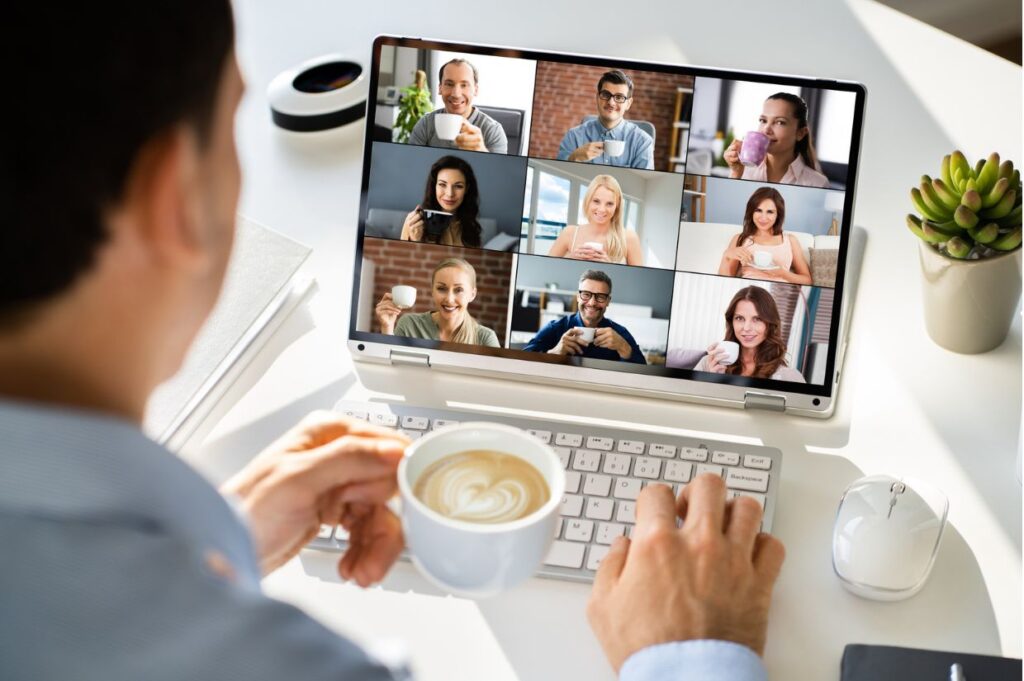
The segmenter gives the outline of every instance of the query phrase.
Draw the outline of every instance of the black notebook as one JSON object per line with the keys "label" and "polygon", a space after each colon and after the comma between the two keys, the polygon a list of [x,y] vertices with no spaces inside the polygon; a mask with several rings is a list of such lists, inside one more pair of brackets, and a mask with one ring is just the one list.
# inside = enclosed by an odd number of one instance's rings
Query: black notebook
{"label": "black notebook", "polygon": [[896,647],[859,644],[846,645],[841,663],[841,681],[949,681],[951,664],[958,663],[962,666],[966,681],[1022,681],[1022,662],[1018,659],[981,655]]}

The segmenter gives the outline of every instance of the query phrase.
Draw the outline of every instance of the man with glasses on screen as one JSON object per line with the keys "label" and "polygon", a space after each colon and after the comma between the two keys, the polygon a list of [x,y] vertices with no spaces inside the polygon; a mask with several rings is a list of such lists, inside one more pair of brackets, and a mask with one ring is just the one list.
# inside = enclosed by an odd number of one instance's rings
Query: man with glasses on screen
{"label": "man with glasses on screen", "polygon": [[[647,169],[653,169],[653,138],[624,117],[632,105],[634,85],[632,79],[622,71],[615,69],[603,74],[597,85],[597,117],[587,120],[567,132],[561,141],[557,158],[561,160],[596,163],[617,166]],[[624,143],[608,145],[609,141]],[[620,154],[616,147],[623,147]]]}
{"label": "man with glasses on screen", "polygon": [[[577,294],[578,308],[577,313],[547,323],[523,350],[562,355],[578,355],[589,358],[646,364],[645,358],[637,343],[627,329],[605,317],[605,312],[611,300],[612,280],[605,272],[598,270],[587,270],[581,275]],[[591,333],[587,329],[594,329],[592,341],[587,338]]]}

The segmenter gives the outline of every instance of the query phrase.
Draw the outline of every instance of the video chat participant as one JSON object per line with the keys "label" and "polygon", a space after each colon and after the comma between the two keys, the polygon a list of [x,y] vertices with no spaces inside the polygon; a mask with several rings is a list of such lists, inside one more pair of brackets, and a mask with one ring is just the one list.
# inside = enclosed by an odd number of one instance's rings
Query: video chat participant
{"label": "video chat participant", "polygon": [[[0,647],[0,679],[201,679],[385,681],[393,676],[360,649],[292,607],[262,595],[259,579],[296,555],[323,523],[348,526],[353,542],[338,564],[340,575],[365,586],[382,579],[403,548],[400,524],[384,504],[396,492],[395,472],[408,440],[395,432],[322,412],[310,417],[265,450],[223,487],[231,503],[180,458],[145,437],[140,427],[149,393],[177,370],[220,291],[231,248],[240,177],[232,127],[243,86],[234,58],[231,7],[225,0],[151,1],[69,5],[56,15],[42,3],[13,5],[0,34],[27,66],[10,74],[19,97],[8,105],[24,133],[9,138],[3,172],[19,180],[18,189],[3,188],[8,218],[0,238],[0,409],[3,473],[0,477]],[[680,670],[716,669],[720,679],[764,680],[763,651],[771,591],[784,557],[780,542],[758,531],[761,507],[750,499],[726,500],[723,480],[700,475],[683,490],[678,511],[667,487],[654,484],[640,493],[633,539],[620,538],[602,561],[587,614],[603,649],[623,681],[652,680]],[[66,80],[66,65],[73,62],[91,77]],[[78,122],[62,136],[52,135],[71,115]],[[686,514],[682,529],[675,529],[676,514]]]}
{"label": "video chat participant", "polygon": [[740,349],[738,359],[731,365],[722,364],[728,355],[719,348],[719,343],[712,343],[707,353],[693,370],[804,383],[805,379],[799,371],[788,366],[785,358],[786,347],[781,335],[781,320],[775,300],[767,290],[758,286],[751,286],[742,289],[735,294],[725,313],[725,341],[738,342]]}
{"label": "video chat participant", "polygon": [[643,256],[639,238],[635,232],[626,230],[623,223],[623,200],[621,188],[617,180],[612,175],[598,175],[590,183],[584,197],[584,206],[587,222],[581,225],[569,225],[561,231],[547,254],[553,257],[562,257],[619,264],[643,265]]}
{"label": "video chat participant", "polygon": [[[609,165],[646,169],[654,169],[653,154],[654,145],[652,137],[625,117],[633,102],[634,85],[632,79],[622,71],[617,69],[606,72],[598,81],[596,98],[597,116],[567,131],[560,144],[557,159],[581,162],[601,163]],[[618,156],[605,155],[605,141],[616,140],[625,142],[625,150]]]}
{"label": "video chat participant", "polygon": [[[558,355],[577,355],[588,358],[646,364],[646,360],[637,343],[626,328],[605,317],[605,312],[611,300],[612,280],[605,272],[598,270],[586,270],[580,277],[577,294],[578,312],[546,324],[525,347],[526,351],[545,352]],[[578,327],[596,328],[592,342],[586,341]]]}
{"label": "video chat participant", "polygon": [[390,292],[384,294],[375,311],[383,334],[456,343],[501,347],[493,330],[478,323],[467,310],[469,305],[477,296],[476,269],[464,259],[449,258],[440,262],[432,273],[432,298],[435,310],[429,312],[402,314],[403,309],[396,305]]}
{"label": "video chat participant", "polygon": [[724,152],[723,157],[729,167],[730,177],[767,182],[827,188],[830,184],[817,159],[808,122],[808,106],[802,98],[794,94],[781,92],[769,97],[764,103],[757,130],[767,136],[770,140],[765,159],[757,166],[745,166],[738,159],[743,140],[735,139]]}
{"label": "video chat participant", "polygon": [[[466,59],[456,58],[442,65],[439,71],[439,93],[444,106],[421,117],[414,127],[408,143],[434,147],[457,148],[468,151],[487,152],[505,154],[508,150],[507,136],[501,124],[472,105],[479,90],[478,69]],[[454,140],[443,140],[437,136],[434,117],[438,113],[461,115],[464,119],[459,135]]]}
{"label": "video chat participant", "polygon": [[[785,234],[783,230],[786,210],[785,201],[781,193],[772,187],[761,187],[752,193],[745,208],[741,232],[731,239],[721,259],[718,274],[752,279],[773,280],[802,285],[812,285],[812,277],[799,240],[791,234]],[[754,261],[756,251],[765,251],[771,255],[771,265],[761,268]]]}
{"label": "video chat participant", "polygon": [[[480,248],[482,228],[478,221],[479,209],[479,189],[475,174],[470,164],[457,156],[443,156],[431,166],[426,182],[422,201],[404,219],[400,240],[435,243],[450,246]],[[440,211],[453,214],[448,223],[438,237],[428,234],[421,209]]]}

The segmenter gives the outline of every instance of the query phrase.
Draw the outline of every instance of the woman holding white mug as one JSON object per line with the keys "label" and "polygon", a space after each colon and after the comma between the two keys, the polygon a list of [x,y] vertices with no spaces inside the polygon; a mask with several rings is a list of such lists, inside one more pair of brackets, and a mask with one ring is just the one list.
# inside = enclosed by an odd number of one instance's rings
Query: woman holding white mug
{"label": "woman holding white mug", "polygon": [[587,222],[581,225],[568,225],[561,231],[548,253],[551,257],[562,257],[619,264],[644,265],[640,241],[636,233],[625,229],[623,221],[623,199],[620,185],[612,175],[601,174],[595,177],[589,185],[583,201]]}
{"label": "woman holding white mug", "polygon": [[781,281],[792,284],[812,285],[812,277],[799,240],[795,236],[784,234],[783,227],[785,216],[785,201],[780,192],[771,187],[760,187],[751,195],[745,208],[742,231],[731,239],[722,257],[718,271],[719,275],[755,279]]}
{"label": "woman holding white mug", "polygon": [[[725,341],[712,343],[707,352],[693,370],[804,383],[806,382],[800,372],[788,366],[785,358],[786,348],[781,336],[781,319],[774,299],[768,291],[758,286],[749,286],[738,291],[731,301],[725,313]],[[731,352],[724,342],[740,345],[738,356],[730,364]]]}
{"label": "woman holding white mug", "polygon": [[403,314],[403,309],[397,305],[391,293],[386,292],[374,310],[383,334],[442,341],[447,342],[500,347],[497,336],[493,330],[481,325],[469,314],[468,306],[477,296],[475,268],[467,261],[457,258],[449,258],[440,262],[433,271],[431,289],[434,311]]}

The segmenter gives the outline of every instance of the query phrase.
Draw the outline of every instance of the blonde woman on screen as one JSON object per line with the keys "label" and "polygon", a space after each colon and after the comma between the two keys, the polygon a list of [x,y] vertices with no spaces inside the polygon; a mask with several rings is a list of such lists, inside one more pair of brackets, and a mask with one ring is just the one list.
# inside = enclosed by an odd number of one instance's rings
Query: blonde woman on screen
{"label": "blonde woman on screen", "polygon": [[549,251],[548,256],[631,265],[643,265],[643,260],[640,241],[636,233],[625,229],[623,222],[623,198],[620,185],[612,175],[597,175],[591,182],[584,197],[584,211],[588,222],[580,225],[569,225],[562,230]]}

